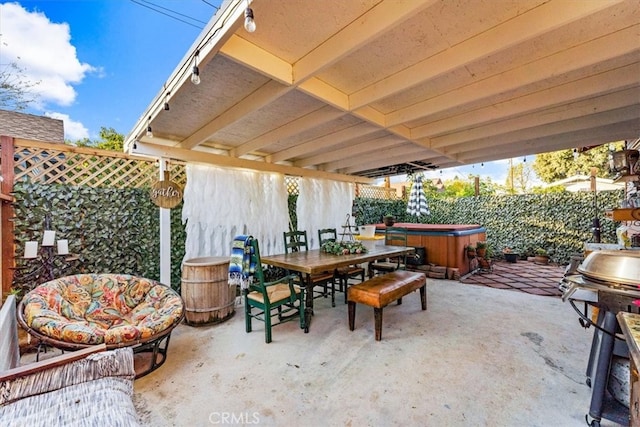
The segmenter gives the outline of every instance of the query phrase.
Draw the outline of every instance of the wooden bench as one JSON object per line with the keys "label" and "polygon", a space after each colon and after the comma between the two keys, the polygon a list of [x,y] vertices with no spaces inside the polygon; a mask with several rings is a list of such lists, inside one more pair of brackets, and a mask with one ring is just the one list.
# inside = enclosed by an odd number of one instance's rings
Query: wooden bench
{"label": "wooden bench", "polygon": [[402,303],[402,297],[418,289],[420,290],[420,294],[422,310],[426,310],[427,306],[426,291],[426,278],[425,273],[402,270],[398,270],[387,274],[374,277],[359,284],[354,285],[349,288],[347,297],[348,301],[349,328],[353,332],[355,321],[355,314],[356,302],[374,307],[375,335],[376,342],[381,340],[382,320],[383,308],[391,302],[398,300],[398,305]]}

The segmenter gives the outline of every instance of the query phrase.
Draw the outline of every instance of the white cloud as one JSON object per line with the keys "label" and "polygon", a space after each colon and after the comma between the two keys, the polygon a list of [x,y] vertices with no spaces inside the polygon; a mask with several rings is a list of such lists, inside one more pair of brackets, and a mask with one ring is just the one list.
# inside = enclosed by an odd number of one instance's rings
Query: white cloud
{"label": "white cloud", "polygon": [[89,137],[89,131],[82,123],[72,120],[68,115],[54,112],[49,112],[44,115],[56,119],[63,120],[64,124],[64,134],[65,140],[75,141]]}
{"label": "white cloud", "polygon": [[100,71],[89,64],[80,62],[77,56],[76,48],[71,44],[71,38],[69,26],[65,23],[52,23],[42,12],[29,12],[17,3],[5,3],[0,5],[0,19],[2,23],[1,40],[2,45],[0,63],[7,64],[15,61],[23,71],[25,77],[32,82],[40,82],[31,91],[39,97],[34,108],[44,110],[48,104],[63,106],[71,105],[75,101],[76,93],[73,85],[81,83],[84,77],[89,73]]}

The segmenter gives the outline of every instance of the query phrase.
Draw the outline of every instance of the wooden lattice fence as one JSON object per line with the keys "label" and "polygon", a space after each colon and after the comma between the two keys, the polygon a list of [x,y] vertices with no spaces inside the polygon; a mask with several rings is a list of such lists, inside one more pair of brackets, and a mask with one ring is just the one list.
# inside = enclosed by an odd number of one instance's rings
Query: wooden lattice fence
{"label": "wooden lattice fence", "polygon": [[[158,160],[128,155],[123,153],[32,141],[23,141],[17,140],[15,144],[14,164],[15,182],[26,180],[33,183],[116,188],[150,188],[158,179]],[[376,199],[397,200],[396,189],[386,187],[357,184],[355,196]],[[183,162],[168,161],[168,169],[170,173],[170,180],[184,187],[186,183],[186,169]],[[296,196],[299,192],[299,177],[288,176],[284,178],[288,193]]]}
{"label": "wooden lattice fence", "polygon": [[[159,179],[158,162],[153,159],[131,156],[117,152],[76,147],[59,144],[51,144],[32,141],[19,141],[15,142],[14,165],[15,182],[26,180],[33,183],[48,184],[60,184],[78,186],[121,188],[149,188]],[[185,168],[183,162],[168,162],[168,168],[170,172],[170,179],[184,187],[186,180]]]}
{"label": "wooden lattice fence", "polygon": [[[394,200],[398,198],[396,189],[392,188],[360,184],[356,184],[354,196],[359,197],[375,199]],[[299,195],[299,177],[285,176],[285,182],[287,189],[289,195]]]}

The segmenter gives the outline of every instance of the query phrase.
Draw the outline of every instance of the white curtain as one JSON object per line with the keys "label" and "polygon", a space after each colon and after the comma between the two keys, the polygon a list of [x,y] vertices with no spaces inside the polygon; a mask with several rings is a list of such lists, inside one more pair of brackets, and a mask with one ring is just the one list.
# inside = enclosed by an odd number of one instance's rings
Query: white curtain
{"label": "white curtain", "polygon": [[182,220],[186,225],[185,260],[198,257],[213,256],[229,256],[231,252],[231,243],[235,236],[241,234],[251,235],[258,239],[262,256],[285,252],[282,233],[288,229],[289,218],[286,185],[282,174],[223,168],[211,166],[186,164],[187,182],[184,193]]}
{"label": "white curtain", "polygon": [[299,195],[297,201],[297,218],[298,230],[306,230],[311,250],[319,248],[318,235],[318,230],[324,228],[336,228],[339,240],[346,221],[347,213],[351,215],[355,189],[352,183],[306,178],[299,178]]}

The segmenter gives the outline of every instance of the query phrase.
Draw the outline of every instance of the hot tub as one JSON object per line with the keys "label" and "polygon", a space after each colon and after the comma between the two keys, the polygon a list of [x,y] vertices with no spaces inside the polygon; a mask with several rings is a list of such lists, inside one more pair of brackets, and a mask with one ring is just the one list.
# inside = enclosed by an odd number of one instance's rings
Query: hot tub
{"label": "hot tub", "polygon": [[[400,227],[407,228],[408,232],[407,245],[417,247],[425,247],[427,262],[433,264],[454,268],[458,268],[461,276],[468,273],[471,269],[471,263],[467,257],[464,249],[467,245],[486,240],[486,228],[476,224],[426,224],[404,223],[395,223],[393,227]],[[384,224],[376,224],[376,233],[383,236],[386,228]]]}

